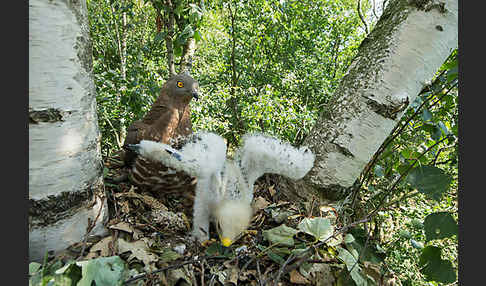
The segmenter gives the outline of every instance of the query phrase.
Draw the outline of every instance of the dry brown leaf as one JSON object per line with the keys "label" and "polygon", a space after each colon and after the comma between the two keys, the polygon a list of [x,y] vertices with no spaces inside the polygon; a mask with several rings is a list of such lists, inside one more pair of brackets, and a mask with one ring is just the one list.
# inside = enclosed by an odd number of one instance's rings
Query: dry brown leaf
{"label": "dry brown leaf", "polygon": [[256,212],[260,210],[265,208],[266,207],[270,204],[266,199],[260,196],[256,198],[255,198],[253,203],[252,205],[254,212]]}
{"label": "dry brown leaf", "polygon": [[302,276],[303,276],[311,281],[313,285],[320,286],[331,286],[335,284],[335,279],[332,273],[331,268],[328,264],[322,263],[313,263],[311,267],[307,271],[302,265],[299,269]]}
{"label": "dry brown leaf", "polygon": [[232,266],[222,271],[217,274],[218,276],[218,280],[225,285],[227,285],[227,283],[232,283],[235,285],[237,285],[238,280],[238,276],[239,268],[236,266]]}
{"label": "dry brown leaf", "polygon": [[251,281],[255,280],[254,279],[254,278],[258,278],[257,275],[257,271],[253,269],[251,270],[247,270],[240,272],[239,277],[239,281],[243,281],[242,282],[250,280]]}
{"label": "dry brown leaf", "polygon": [[157,256],[149,251],[147,245],[144,241],[140,240],[132,242],[128,242],[121,238],[118,238],[118,244],[119,254],[130,250],[131,254],[128,259],[129,260],[136,258],[142,261],[145,265],[145,269],[150,269],[152,268],[151,264],[157,261]]}
{"label": "dry brown leaf", "polygon": [[364,261],[363,266],[364,273],[372,277],[377,284],[381,279],[381,269],[380,265],[372,263],[368,261]]}
{"label": "dry brown leaf", "polygon": [[128,202],[126,201],[122,201],[124,202],[119,202],[119,203],[121,206],[121,211],[126,214],[129,214],[130,212],[130,207]]}
{"label": "dry brown leaf", "polygon": [[[190,270],[186,264],[182,267],[177,269],[168,270],[167,273],[166,280],[167,278],[167,284],[170,285],[181,285],[179,284],[186,285],[192,285],[192,281],[191,276],[194,275],[192,270]],[[183,280],[187,283],[186,284],[182,283],[180,283],[182,279]]]}
{"label": "dry brown leaf", "polygon": [[275,185],[271,185],[268,189],[270,194],[272,197],[276,194]]}
{"label": "dry brown leaf", "polygon": [[[85,257],[88,259],[94,258],[99,256],[104,257],[107,257],[111,255],[110,244],[111,241],[112,243],[112,238],[111,236],[107,236],[94,245],[90,248],[90,253]],[[99,255],[98,254],[99,251]]]}
{"label": "dry brown leaf", "polygon": [[290,272],[290,281],[291,283],[300,284],[307,284],[311,283],[304,277],[295,269]]}
{"label": "dry brown leaf", "polygon": [[114,225],[109,226],[110,229],[112,229],[124,231],[128,233],[132,233],[134,232],[133,229],[130,224],[129,224],[125,222],[120,222]]}

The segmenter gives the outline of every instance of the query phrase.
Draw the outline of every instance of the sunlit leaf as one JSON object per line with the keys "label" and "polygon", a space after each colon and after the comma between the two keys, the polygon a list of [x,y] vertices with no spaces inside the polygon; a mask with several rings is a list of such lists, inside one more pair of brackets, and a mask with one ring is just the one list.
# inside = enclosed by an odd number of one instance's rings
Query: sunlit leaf
{"label": "sunlit leaf", "polygon": [[328,218],[317,217],[315,218],[306,218],[301,221],[298,226],[298,229],[313,236],[320,241],[324,241],[330,237],[331,237],[334,231],[334,227],[331,224]]}

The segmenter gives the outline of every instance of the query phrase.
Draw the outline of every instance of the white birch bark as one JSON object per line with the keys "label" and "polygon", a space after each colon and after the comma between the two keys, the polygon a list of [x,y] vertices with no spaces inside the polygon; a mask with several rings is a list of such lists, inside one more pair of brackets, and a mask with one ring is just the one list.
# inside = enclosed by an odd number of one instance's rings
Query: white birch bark
{"label": "white birch bark", "polygon": [[309,136],[305,139],[304,144],[310,147],[316,155],[316,164],[303,181],[310,191],[322,198],[332,196],[352,186],[366,165],[422,89],[431,79],[458,43],[458,0],[430,1],[418,1],[392,0],[389,4],[375,27],[361,45],[357,55],[329,103],[324,109]]}
{"label": "white birch bark", "polygon": [[90,234],[101,234],[105,232],[103,222],[107,217],[107,209],[103,189],[99,134],[96,111],[95,89],[91,73],[92,65],[90,40],[86,5],[86,1],[36,0],[29,0],[29,191],[29,261],[41,260],[47,250],[59,251],[74,243],[84,240],[89,219],[94,220],[98,216],[95,226]]}

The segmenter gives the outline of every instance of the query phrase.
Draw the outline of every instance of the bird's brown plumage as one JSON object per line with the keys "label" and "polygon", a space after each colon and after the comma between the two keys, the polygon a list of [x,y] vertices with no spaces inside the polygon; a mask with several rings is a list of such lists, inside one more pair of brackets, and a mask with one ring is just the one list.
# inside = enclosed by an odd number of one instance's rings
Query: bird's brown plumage
{"label": "bird's brown plumage", "polygon": [[[193,97],[198,98],[198,82],[187,74],[181,74],[170,77],[162,87],[159,96],[152,106],[148,113],[140,120],[135,121],[128,127],[125,144],[137,144],[142,140],[151,140],[171,145],[178,150],[184,143],[185,137],[192,133],[190,102]],[[133,151],[125,150],[124,162],[130,169],[129,176],[132,182],[140,187],[153,191],[165,194],[173,192],[182,193],[194,193],[195,179],[183,172],[171,169],[159,163],[138,156]]]}

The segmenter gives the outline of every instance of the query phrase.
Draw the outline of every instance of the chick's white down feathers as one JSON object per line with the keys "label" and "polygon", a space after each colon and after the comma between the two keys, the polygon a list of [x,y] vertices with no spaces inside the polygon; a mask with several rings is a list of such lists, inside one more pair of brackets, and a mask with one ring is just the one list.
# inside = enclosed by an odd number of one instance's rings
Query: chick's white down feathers
{"label": "chick's white down feathers", "polygon": [[138,152],[143,156],[151,160],[161,162],[173,168],[183,171],[197,178],[196,193],[194,205],[194,218],[192,235],[200,241],[209,240],[209,223],[210,219],[215,221],[221,241],[227,246],[233,242],[249,225],[252,215],[251,203],[253,199],[253,186],[256,180],[265,173],[279,174],[296,180],[302,178],[313,167],[315,156],[307,147],[296,148],[280,140],[259,134],[248,134],[243,137],[243,144],[236,152],[233,160],[226,158],[226,145],[222,137],[210,132],[200,132],[193,135],[191,140],[180,150],[176,150],[165,144],[144,140],[140,142]]}

